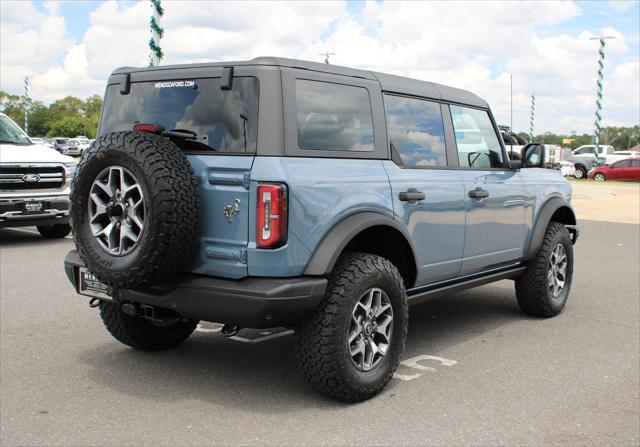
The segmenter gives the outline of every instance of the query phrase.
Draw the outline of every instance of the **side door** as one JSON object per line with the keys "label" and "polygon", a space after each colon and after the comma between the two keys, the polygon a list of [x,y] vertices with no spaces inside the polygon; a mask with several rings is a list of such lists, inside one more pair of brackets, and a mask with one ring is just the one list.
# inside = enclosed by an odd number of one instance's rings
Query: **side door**
{"label": "side door", "polygon": [[630,176],[631,160],[623,160],[614,163],[611,165],[611,169],[607,171],[607,177],[609,180],[624,179]]}
{"label": "side door", "polygon": [[417,286],[452,278],[458,275],[462,262],[465,225],[465,200],[462,179],[458,172],[447,168],[447,145],[443,120],[443,107],[439,103],[419,98],[385,94],[384,101],[388,133],[392,159],[382,162],[390,180],[395,217],[405,224],[412,237],[418,263]]}
{"label": "side door", "polygon": [[524,243],[526,232],[526,211],[528,200],[525,185],[518,171],[511,169],[497,133],[497,129],[490,113],[486,110],[454,105],[450,105],[451,120],[454,131],[457,153],[458,171],[463,180],[466,202],[466,228],[463,261],[460,274],[465,275],[518,260],[523,257]]}

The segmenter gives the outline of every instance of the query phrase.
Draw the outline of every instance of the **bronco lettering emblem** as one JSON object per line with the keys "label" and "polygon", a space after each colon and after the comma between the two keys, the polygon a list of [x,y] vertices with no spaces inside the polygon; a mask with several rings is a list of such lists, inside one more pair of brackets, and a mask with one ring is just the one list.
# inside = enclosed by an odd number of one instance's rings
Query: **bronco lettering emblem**
{"label": "bronco lettering emblem", "polygon": [[41,178],[39,175],[35,174],[27,174],[22,176],[22,180],[27,183],[33,183],[38,182],[42,179]]}
{"label": "bronco lettering emblem", "polygon": [[224,210],[224,216],[228,223],[231,223],[234,217],[240,210],[240,201],[239,199],[235,199],[235,201],[231,204],[229,204],[225,205]]}

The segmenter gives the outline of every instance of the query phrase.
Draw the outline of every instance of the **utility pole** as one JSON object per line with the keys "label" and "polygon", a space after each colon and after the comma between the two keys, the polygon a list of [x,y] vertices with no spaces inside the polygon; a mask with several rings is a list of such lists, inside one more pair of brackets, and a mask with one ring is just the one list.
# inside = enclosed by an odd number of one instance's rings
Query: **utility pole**
{"label": "utility pole", "polygon": [[603,89],[603,75],[605,54],[604,50],[605,46],[605,40],[616,38],[612,36],[604,36],[591,37],[590,40],[599,40],[600,44],[599,50],[598,71],[597,87],[595,121],[595,135],[596,157],[596,165],[598,162],[598,157],[600,153],[599,145],[600,147],[601,119]]}
{"label": "utility pole", "polygon": [[160,63],[164,55],[160,46],[160,41],[163,36],[164,30],[160,26],[160,20],[164,13],[164,11],[161,5],[161,0],[150,0],[152,5],[153,11],[150,21],[150,28],[152,36],[149,41],[149,47],[151,52],[149,66],[158,66]]}
{"label": "utility pole", "polygon": [[513,128],[513,77],[512,73],[508,73],[510,74],[510,124],[511,132],[515,133],[514,129]]}
{"label": "utility pole", "polygon": [[335,55],[337,53],[331,53],[327,51],[323,52],[325,53],[318,53],[318,55],[323,56],[325,56],[324,62],[325,64],[329,64],[329,58],[331,55]]}
{"label": "utility pole", "polygon": [[534,129],[535,109],[535,92],[532,92],[531,97],[531,101],[530,122],[530,128],[529,130],[531,142],[533,142],[534,137],[533,134]]}
{"label": "utility pole", "polygon": [[31,99],[30,101],[29,92],[30,82],[30,78],[28,75],[24,77],[24,94],[23,98],[24,116],[24,129],[25,133],[29,134],[28,124],[28,120],[30,105]]}

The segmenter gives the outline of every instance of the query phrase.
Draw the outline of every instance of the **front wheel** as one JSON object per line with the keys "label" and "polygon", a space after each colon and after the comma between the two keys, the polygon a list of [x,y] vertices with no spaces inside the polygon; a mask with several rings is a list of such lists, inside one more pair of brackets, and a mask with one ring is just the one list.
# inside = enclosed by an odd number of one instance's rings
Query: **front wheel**
{"label": "front wheel", "polygon": [[586,169],[584,167],[580,166],[576,166],[575,168],[575,172],[574,177],[577,179],[582,179],[586,177],[587,173]]}
{"label": "front wheel", "polygon": [[296,354],[298,362],[312,387],[321,393],[343,401],[356,402],[368,399],[379,393],[387,384],[395,371],[404,348],[408,326],[408,312],[405,288],[397,269],[391,262],[378,256],[362,253],[348,253],[339,259],[330,277],[323,301],[313,314],[302,322],[296,331]]}
{"label": "front wheel", "polygon": [[50,239],[59,238],[63,238],[67,236],[71,231],[71,226],[68,224],[53,224],[55,225],[43,226],[38,226],[36,227],[40,234],[45,238]]}
{"label": "front wheel", "polygon": [[556,222],[550,222],[545,234],[542,244],[534,259],[530,263],[526,272],[515,281],[516,295],[520,308],[527,314],[539,317],[552,317],[558,315],[564,308],[571,288],[573,271],[573,248],[569,232],[565,226]]}
{"label": "front wheel", "polygon": [[604,181],[606,180],[606,176],[605,175],[601,173],[598,173],[594,175],[594,180],[599,181]]}

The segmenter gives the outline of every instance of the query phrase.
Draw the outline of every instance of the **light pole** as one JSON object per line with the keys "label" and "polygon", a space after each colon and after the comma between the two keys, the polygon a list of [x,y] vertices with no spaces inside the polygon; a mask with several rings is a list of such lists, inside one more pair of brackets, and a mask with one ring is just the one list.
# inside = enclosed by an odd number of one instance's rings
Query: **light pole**
{"label": "light pole", "polygon": [[325,53],[318,53],[318,55],[323,56],[325,56],[324,62],[325,64],[329,64],[329,58],[331,55],[335,55],[337,53],[331,53],[327,51],[323,52]]}
{"label": "light pole", "polygon": [[149,41],[149,47],[151,52],[149,66],[158,66],[160,63],[164,55],[160,46],[160,41],[163,36],[164,31],[160,26],[160,20],[164,13],[164,11],[161,5],[161,0],[150,0],[153,9],[153,13],[150,22],[150,27],[152,36]]}
{"label": "light pole", "polygon": [[535,109],[535,92],[532,92],[531,97],[530,121],[530,137],[532,143],[534,138],[533,133],[534,129]]}
{"label": "light pole", "polygon": [[24,77],[24,94],[23,98],[24,116],[24,129],[25,133],[29,134],[28,123],[28,118],[30,106],[29,88],[30,86],[30,78],[28,75]]}
{"label": "light pole", "polygon": [[598,68],[597,91],[596,97],[595,128],[596,163],[598,163],[598,157],[600,153],[599,144],[600,146],[601,118],[603,87],[603,75],[605,54],[604,50],[605,46],[605,40],[616,38],[612,36],[604,36],[591,37],[590,40],[599,40],[600,44],[599,51]]}

